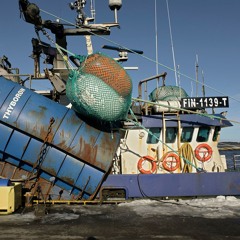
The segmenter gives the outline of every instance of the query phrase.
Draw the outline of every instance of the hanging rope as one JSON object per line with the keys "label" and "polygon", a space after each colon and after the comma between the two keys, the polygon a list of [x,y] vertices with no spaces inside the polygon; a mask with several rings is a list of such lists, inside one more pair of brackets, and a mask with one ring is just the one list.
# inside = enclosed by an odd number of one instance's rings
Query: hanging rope
{"label": "hanging rope", "polygon": [[196,160],[193,149],[192,148],[190,144],[188,143],[184,143],[181,147],[179,153],[180,151],[180,155],[184,157],[182,158],[188,159],[193,165],[191,165],[186,162],[184,162],[184,164],[182,172],[186,173],[187,172],[192,172],[192,166],[195,165],[197,165]]}

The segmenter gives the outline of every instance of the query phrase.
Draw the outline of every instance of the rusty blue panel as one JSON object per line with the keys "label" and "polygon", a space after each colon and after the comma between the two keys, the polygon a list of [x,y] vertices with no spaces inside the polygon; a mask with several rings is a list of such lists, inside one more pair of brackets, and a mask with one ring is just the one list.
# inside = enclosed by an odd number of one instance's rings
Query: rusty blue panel
{"label": "rusty blue panel", "polygon": [[58,147],[62,149],[67,151],[71,149],[69,148],[76,134],[83,122],[81,119],[79,119],[74,111],[70,110],[69,110],[65,116],[56,132],[53,140],[52,143]]}
{"label": "rusty blue panel", "polygon": [[8,141],[12,132],[13,132],[13,130],[5,125],[1,124],[0,125],[1,140],[0,143],[0,151],[4,151],[6,147]]}
{"label": "rusty blue panel", "polygon": [[[115,153],[116,153],[118,145],[116,140],[118,138],[120,138],[119,135],[115,134],[115,135],[103,132],[102,131],[97,140],[96,145],[97,146],[99,151],[101,151],[101,156],[100,154],[96,156],[96,162],[100,163],[99,164],[98,166],[102,169],[106,170],[110,168],[112,164],[112,161],[108,161],[109,158],[113,159]],[[111,153],[111,155],[108,154]]]}
{"label": "rusty blue panel", "polygon": [[15,130],[11,136],[7,145],[5,151],[8,155],[5,160],[6,161],[18,167],[20,164],[20,160],[26,147],[29,140],[29,137]]}
{"label": "rusty blue panel", "polygon": [[6,158],[4,160],[9,163],[12,164],[17,167],[21,164],[20,163],[19,159],[13,158],[15,157],[6,156]]}
{"label": "rusty blue panel", "polygon": [[52,175],[47,173],[43,171],[40,172],[40,177],[48,181],[50,181],[52,179]]}
{"label": "rusty blue panel", "polygon": [[68,194],[71,194],[73,187],[73,185],[66,183],[66,182],[59,179],[56,179],[55,184],[59,187],[63,189],[64,189],[70,193]]}
{"label": "rusty blue panel", "polygon": [[90,195],[85,192],[84,192],[82,196],[82,199],[88,199],[92,196]]}
{"label": "rusty blue panel", "polygon": [[77,159],[70,156],[67,156],[64,161],[57,175],[58,178],[61,179],[67,183],[72,185],[76,185],[75,184],[85,164],[83,162],[76,160]]}
{"label": "rusty blue panel", "polygon": [[7,81],[2,77],[0,76],[1,85],[0,92],[0,108],[1,108],[7,97],[16,85],[12,82],[11,81]]}
{"label": "rusty blue panel", "polygon": [[77,189],[78,188],[73,188],[73,189],[72,193],[76,196],[81,196],[81,199],[88,199],[91,195],[85,192],[82,192]]}
{"label": "rusty blue panel", "polygon": [[33,168],[32,166],[22,161],[20,161],[20,163],[19,167],[24,170],[30,172],[31,172]]}
{"label": "rusty blue panel", "polygon": [[22,158],[23,161],[31,165],[34,165],[37,161],[38,157],[40,153],[41,148],[43,144],[43,143],[37,140],[32,138],[30,141],[28,146]]}
{"label": "rusty blue panel", "polygon": [[[56,176],[64,159],[66,156],[66,154],[60,151],[59,150],[52,147],[48,147],[48,150],[46,154],[43,158],[43,162],[42,163],[41,169],[49,173],[53,176]],[[67,174],[71,174],[70,172]]]}
{"label": "rusty blue panel", "polygon": [[77,187],[83,190],[84,189],[86,190],[84,191],[90,194],[90,195],[94,193],[95,192],[97,187],[100,183],[102,178],[103,178],[104,173],[88,165],[85,165],[81,172],[81,173],[75,185]]}
{"label": "rusty blue panel", "polygon": [[10,140],[9,141],[5,150],[5,152],[12,156],[13,156],[16,158],[21,159],[22,156],[25,150],[30,139],[29,136],[26,135],[15,130],[11,136]]}
{"label": "rusty blue panel", "polygon": [[[72,153],[80,158],[88,161],[95,160],[97,152],[97,148],[95,145],[97,139],[100,133],[100,131],[96,129],[91,127],[84,122],[79,129],[70,146],[71,152]],[[97,162],[96,165],[97,167]]]}
{"label": "rusty blue panel", "polygon": [[52,127],[52,136],[60,124],[62,120],[68,109],[65,107],[38,94],[33,94],[29,99],[21,112],[17,121],[18,127],[22,129],[23,131],[43,140],[44,140],[47,134],[50,120],[54,116],[55,122]]}

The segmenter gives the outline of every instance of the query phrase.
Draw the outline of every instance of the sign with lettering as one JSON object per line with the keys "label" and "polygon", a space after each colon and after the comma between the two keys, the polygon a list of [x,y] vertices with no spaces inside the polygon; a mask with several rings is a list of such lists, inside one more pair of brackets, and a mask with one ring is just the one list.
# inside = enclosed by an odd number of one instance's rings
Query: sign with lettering
{"label": "sign with lettering", "polygon": [[24,87],[23,89],[22,87],[15,95],[10,103],[7,108],[5,112],[4,113],[3,118],[7,118],[8,119],[16,105],[19,100],[25,91]]}
{"label": "sign with lettering", "polygon": [[181,108],[187,109],[202,108],[222,108],[229,107],[229,102],[228,97],[224,96],[225,97],[196,97],[182,98],[181,101]]}

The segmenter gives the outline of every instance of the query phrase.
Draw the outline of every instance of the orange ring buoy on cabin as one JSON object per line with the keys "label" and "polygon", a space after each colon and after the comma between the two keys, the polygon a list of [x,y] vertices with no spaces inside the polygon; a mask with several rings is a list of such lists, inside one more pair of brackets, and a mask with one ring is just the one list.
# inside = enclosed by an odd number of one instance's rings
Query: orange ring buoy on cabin
{"label": "orange ring buoy on cabin", "polygon": [[[196,148],[194,152],[195,152],[195,155],[198,160],[203,162],[208,161],[212,156],[212,152],[213,154],[212,148],[207,144],[202,143],[204,144],[199,144]],[[204,149],[206,150],[203,150]]]}
{"label": "orange ring buoy on cabin", "polygon": [[[157,168],[157,166],[154,158],[150,156],[144,156],[140,158],[137,165],[139,172],[143,174],[151,174],[155,172]],[[143,167],[143,162],[144,162],[147,161],[151,163],[151,169],[149,170],[145,170]]]}
{"label": "orange ring buoy on cabin", "polygon": [[180,167],[180,159],[178,155],[172,152],[167,153],[164,157],[164,158],[162,162],[162,166],[163,166],[165,170],[172,172],[176,170]]}

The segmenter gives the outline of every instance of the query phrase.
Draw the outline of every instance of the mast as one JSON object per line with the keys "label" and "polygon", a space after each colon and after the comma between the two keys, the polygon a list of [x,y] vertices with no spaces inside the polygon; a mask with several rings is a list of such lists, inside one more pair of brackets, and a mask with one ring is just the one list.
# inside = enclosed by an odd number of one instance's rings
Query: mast
{"label": "mast", "polygon": [[196,62],[195,66],[196,68],[196,95],[198,98],[198,67],[199,69],[198,60],[198,56],[196,53]]}
{"label": "mast", "polygon": [[95,10],[95,0],[91,0],[90,4],[91,14],[91,18],[95,20],[92,20],[95,22],[96,11]]}
{"label": "mast", "polygon": [[157,22],[157,4],[156,0],[155,1],[155,45],[156,57],[155,55],[156,59],[156,74],[157,76],[159,71],[158,68],[158,33],[157,29],[158,31]]}
{"label": "mast", "polygon": [[169,25],[170,37],[171,41],[172,55],[173,59],[174,69],[175,76],[176,86],[178,86],[177,75],[176,65],[175,58],[174,48],[173,43],[172,32],[171,25],[170,16],[169,9],[168,0],[166,0],[167,9],[168,19]]}
{"label": "mast", "polygon": [[203,97],[205,97],[205,86],[204,77],[204,73],[202,69],[202,89]]}

